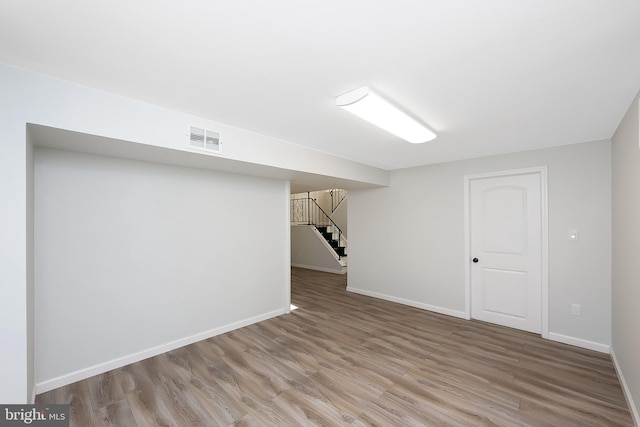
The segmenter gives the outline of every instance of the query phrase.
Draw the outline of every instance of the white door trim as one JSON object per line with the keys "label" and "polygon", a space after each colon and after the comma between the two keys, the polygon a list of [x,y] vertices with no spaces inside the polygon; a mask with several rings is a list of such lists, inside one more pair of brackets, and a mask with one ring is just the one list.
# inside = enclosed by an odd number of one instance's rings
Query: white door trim
{"label": "white door trim", "polygon": [[537,167],[493,172],[467,175],[464,176],[464,227],[465,249],[465,319],[471,320],[471,264],[470,241],[470,181],[480,179],[520,175],[536,174],[540,174],[541,196],[541,293],[541,310],[542,330],[541,334],[543,338],[549,339],[549,318],[548,305],[549,301],[548,260],[548,203],[547,170],[546,166]]}

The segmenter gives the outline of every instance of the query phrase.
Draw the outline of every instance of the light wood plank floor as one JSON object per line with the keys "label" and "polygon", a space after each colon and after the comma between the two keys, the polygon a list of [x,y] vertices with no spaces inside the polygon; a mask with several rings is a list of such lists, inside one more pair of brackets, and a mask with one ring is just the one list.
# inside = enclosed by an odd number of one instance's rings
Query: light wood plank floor
{"label": "light wood plank floor", "polygon": [[346,292],[346,277],[296,268],[292,269],[292,302],[299,308],[291,313],[188,346],[37,396],[37,403],[70,403],[72,425],[79,426],[282,426],[330,425],[373,426],[467,426],[486,425],[517,426],[633,426],[610,356],[544,340],[531,334],[479,322],[461,320]]}

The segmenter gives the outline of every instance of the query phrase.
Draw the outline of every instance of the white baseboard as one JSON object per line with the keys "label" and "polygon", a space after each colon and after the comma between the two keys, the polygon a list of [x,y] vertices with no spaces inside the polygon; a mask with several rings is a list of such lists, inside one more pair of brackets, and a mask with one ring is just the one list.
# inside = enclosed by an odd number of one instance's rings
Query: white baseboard
{"label": "white baseboard", "polygon": [[556,333],[550,332],[548,339],[554,341],[579,347],[600,352],[610,354],[610,346],[608,345],[586,340],[564,335]]}
{"label": "white baseboard", "polygon": [[[388,295],[361,289],[351,287],[347,287],[347,291],[406,305],[434,312],[464,319],[466,319],[464,311],[459,311],[423,303],[396,297]],[[610,353],[610,346],[608,345],[555,333],[549,333],[549,339],[555,341],[571,345],[604,353]]]}
{"label": "white baseboard", "polygon": [[464,311],[459,311],[423,303],[405,299],[366,290],[351,287],[347,287],[347,291],[384,300],[422,309],[434,312],[464,319],[465,315]]}
{"label": "white baseboard", "polygon": [[634,423],[636,427],[640,427],[640,413],[637,406],[634,401],[627,383],[623,373],[620,367],[613,348],[611,348],[610,352],[615,369],[619,379],[622,386],[623,392],[631,413]]}
{"label": "white baseboard", "polygon": [[35,393],[40,394],[78,381],[146,359],[200,341],[246,326],[278,316],[286,313],[284,309],[276,310],[206,331],[163,344],[138,352],[76,371],[54,378],[46,380],[36,384]]}
{"label": "white baseboard", "polygon": [[291,266],[294,267],[307,269],[325,272],[337,274],[344,274],[348,271],[346,266],[342,266],[342,267],[338,269],[334,269],[314,266],[307,265],[297,264],[292,263]]}

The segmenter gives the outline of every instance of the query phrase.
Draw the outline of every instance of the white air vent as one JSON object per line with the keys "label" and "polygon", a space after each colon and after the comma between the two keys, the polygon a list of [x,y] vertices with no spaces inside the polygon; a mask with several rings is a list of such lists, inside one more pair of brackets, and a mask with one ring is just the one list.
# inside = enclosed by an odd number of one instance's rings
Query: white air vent
{"label": "white air vent", "polygon": [[221,149],[222,145],[220,141],[220,136],[218,132],[195,127],[190,127],[189,145],[190,147],[215,153],[221,153]]}

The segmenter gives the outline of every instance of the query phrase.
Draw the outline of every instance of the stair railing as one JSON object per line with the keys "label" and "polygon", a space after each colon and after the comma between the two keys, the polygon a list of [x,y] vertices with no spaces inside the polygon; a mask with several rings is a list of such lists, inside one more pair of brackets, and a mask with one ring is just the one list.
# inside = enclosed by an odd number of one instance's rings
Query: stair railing
{"label": "stair railing", "polygon": [[[333,233],[333,230],[337,230],[338,237],[337,241],[339,246],[341,246],[343,233],[336,223],[329,216],[318,204],[315,199],[311,198],[308,193],[306,198],[301,198],[291,199],[291,223],[299,225],[303,224],[312,225],[316,227],[331,227]],[[333,248],[340,260],[342,256],[336,248]]]}
{"label": "stair railing", "polygon": [[347,190],[343,189],[332,189],[330,192],[331,204],[331,208],[332,214],[346,197],[347,193]]}

